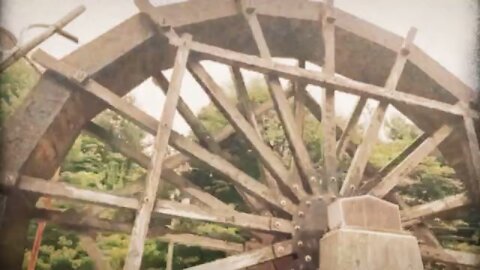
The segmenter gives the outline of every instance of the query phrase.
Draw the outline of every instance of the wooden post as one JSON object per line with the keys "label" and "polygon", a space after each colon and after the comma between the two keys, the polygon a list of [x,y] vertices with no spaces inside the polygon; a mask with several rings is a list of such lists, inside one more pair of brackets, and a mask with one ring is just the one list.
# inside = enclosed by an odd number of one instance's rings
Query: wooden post
{"label": "wooden post", "polygon": [[174,245],[175,245],[173,241],[170,241],[168,245],[168,247],[166,259],[166,270],[172,270],[173,268],[173,261]]}
{"label": "wooden post", "polygon": [[124,267],[125,270],[131,270],[140,269],[144,248],[144,244],[147,234],[152,212],[156,198],[159,185],[163,161],[167,153],[168,146],[168,142],[170,135],[177,104],[184,75],[186,71],[186,64],[188,60],[189,52],[189,43],[191,40],[191,36],[184,36],[184,45],[178,48],[171,83],[166,98],[155,141],[155,151],[147,178],[144,196],[137,214],[131,236],[128,253],[127,254]]}
{"label": "wooden post", "polygon": [[[323,155],[325,172],[324,187],[326,189],[332,194],[338,194],[337,175],[336,135],[335,102],[335,89],[330,86],[326,86],[323,92],[323,96],[324,104],[322,108],[323,122],[322,120],[323,142]],[[325,6],[324,13],[321,18],[323,31],[322,32],[325,50],[324,55],[324,60],[323,73],[332,77],[335,73],[335,17],[334,13],[333,0],[327,0]]]}

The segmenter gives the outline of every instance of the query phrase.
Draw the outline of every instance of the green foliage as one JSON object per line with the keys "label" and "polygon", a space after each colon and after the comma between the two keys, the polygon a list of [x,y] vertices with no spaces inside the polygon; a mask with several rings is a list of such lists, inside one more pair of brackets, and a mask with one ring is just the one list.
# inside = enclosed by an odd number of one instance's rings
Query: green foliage
{"label": "green foliage", "polygon": [[29,91],[39,79],[39,75],[37,73],[24,59],[18,61],[0,74],[0,123],[2,123],[17,107],[22,101],[28,93]]}

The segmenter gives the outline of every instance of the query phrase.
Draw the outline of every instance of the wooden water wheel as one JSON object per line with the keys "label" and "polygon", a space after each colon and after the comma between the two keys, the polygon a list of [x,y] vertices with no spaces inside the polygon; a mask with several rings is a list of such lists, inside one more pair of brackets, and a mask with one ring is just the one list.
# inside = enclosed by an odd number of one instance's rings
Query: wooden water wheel
{"label": "wooden water wheel", "polygon": [[[35,211],[29,202],[41,195],[64,198],[111,207],[135,210],[137,214],[131,230],[131,241],[124,269],[139,269],[144,245],[152,215],[216,223],[239,227],[249,231],[261,240],[254,245],[232,243],[191,235],[174,238],[178,242],[193,242],[205,248],[225,250],[230,255],[223,259],[197,266],[191,269],[240,269],[257,266],[261,269],[318,269],[318,241],[326,231],[324,207],[337,198],[368,194],[402,204],[394,197],[398,182],[437,148],[469,190],[465,193],[409,208],[402,205],[401,220],[405,229],[410,229],[420,240],[422,258],[459,266],[479,267],[479,256],[444,249],[431,239],[433,233],[421,226],[423,220],[457,209],[476,206],[479,197],[480,155],[475,127],[479,113],[473,109],[478,95],[413,44],[415,28],[402,38],[333,7],[331,1],[324,3],[301,0],[278,1],[272,0],[241,1],[227,0],[197,0],[154,8],[147,0],[139,0],[135,2],[142,11],[59,61],[40,50],[33,55],[34,60],[47,69],[27,100],[5,124],[2,186],[8,194],[0,236],[2,269],[20,269],[27,226]],[[62,183],[49,181],[81,130],[87,130],[149,170],[142,198],[125,197],[68,186]],[[394,106],[424,132],[387,166],[377,172],[368,162],[388,106]],[[249,213],[238,212],[180,175],[174,169],[192,159],[201,161],[233,183],[251,208]],[[155,153],[152,159],[131,149],[121,141],[108,139],[105,130],[89,121],[106,107],[111,109],[155,136]],[[210,134],[181,99],[182,78],[189,71],[231,125],[217,134]],[[151,76],[165,92],[166,100],[160,121],[153,118],[120,97]],[[256,117],[272,110],[277,112],[294,158],[290,169],[261,138]],[[222,142],[236,133],[246,140],[262,165],[263,177],[258,181],[236,167],[222,147]],[[307,109],[322,124],[324,152],[322,167],[315,167],[302,139],[301,130]],[[239,101],[236,107],[202,65],[201,60],[210,60],[231,66]],[[264,73],[271,97],[270,102],[255,107],[250,100],[239,68]],[[358,103],[345,129],[336,125],[335,118],[335,95],[338,91],[360,96]],[[349,136],[369,98],[379,101],[360,145],[350,143]],[[47,212],[46,218],[69,227],[86,226],[101,230],[126,230],[120,226],[86,218],[74,220]],[[157,198],[160,181],[168,181],[197,202],[189,205]],[[197,143],[171,130],[175,109],[180,112],[198,139]],[[305,85],[321,86],[324,102],[322,106],[305,91]],[[352,156],[351,164],[344,176],[338,172],[338,158],[345,154]],[[301,66],[292,66],[274,62],[273,57],[298,59]],[[302,65],[307,61],[322,66],[322,71],[308,70]],[[294,87],[285,91],[278,78],[289,79]],[[160,71],[174,67],[170,82]],[[166,156],[168,144],[177,150],[178,154]],[[295,109],[291,109],[289,98],[294,99]],[[307,209],[315,204],[315,212]]]}

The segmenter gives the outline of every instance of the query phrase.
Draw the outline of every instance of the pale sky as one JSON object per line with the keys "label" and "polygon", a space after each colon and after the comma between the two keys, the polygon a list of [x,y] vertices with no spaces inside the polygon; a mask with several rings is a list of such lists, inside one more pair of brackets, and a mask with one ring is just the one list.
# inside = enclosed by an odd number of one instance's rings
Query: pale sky
{"label": "pale sky", "polygon": [[[418,27],[415,43],[468,85],[477,88],[475,54],[476,38],[476,17],[478,13],[477,1],[471,0],[336,0],[335,5],[339,8],[404,37],[410,27]],[[0,0],[2,6],[0,20],[0,25],[8,29],[18,37],[24,28],[33,23],[52,23],[77,6],[82,4],[87,7],[87,11],[65,28],[80,38],[80,44],[77,45],[56,36],[43,43],[40,47],[56,57],[61,57],[98,36],[138,12],[132,0]],[[146,81],[131,93],[136,99],[136,105],[150,114],[158,118],[162,109],[164,96],[150,81]],[[182,96],[195,112],[208,103],[208,99],[201,89],[189,75],[184,80],[182,91]],[[231,84],[227,69],[222,65],[210,63],[205,66],[216,77],[221,85],[227,86]],[[356,99],[337,94],[336,110],[341,115],[348,115],[353,108]],[[177,116],[174,126],[175,130],[184,133],[190,131],[185,123]],[[26,41],[39,31],[33,30],[22,35],[21,41]],[[178,2],[178,0],[152,0],[156,4]],[[247,81],[260,76],[253,73],[245,73]],[[311,93],[318,97],[321,90],[312,88]],[[166,72],[167,78],[171,74]]]}

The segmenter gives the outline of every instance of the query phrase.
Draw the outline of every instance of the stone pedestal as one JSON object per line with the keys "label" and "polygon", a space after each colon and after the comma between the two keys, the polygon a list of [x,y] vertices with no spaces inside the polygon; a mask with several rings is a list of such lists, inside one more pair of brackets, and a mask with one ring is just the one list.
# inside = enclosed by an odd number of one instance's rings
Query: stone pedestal
{"label": "stone pedestal", "polygon": [[397,206],[369,195],[351,198],[343,198],[330,205],[328,209],[328,216],[330,231],[320,241],[320,270],[424,270],[420,252],[416,238],[403,232],[401,227],[399,210]]}

